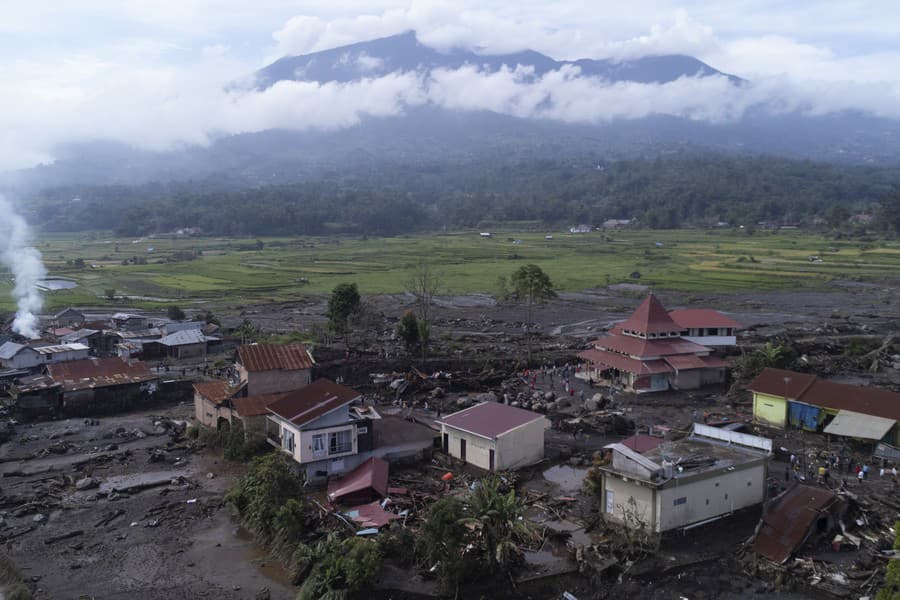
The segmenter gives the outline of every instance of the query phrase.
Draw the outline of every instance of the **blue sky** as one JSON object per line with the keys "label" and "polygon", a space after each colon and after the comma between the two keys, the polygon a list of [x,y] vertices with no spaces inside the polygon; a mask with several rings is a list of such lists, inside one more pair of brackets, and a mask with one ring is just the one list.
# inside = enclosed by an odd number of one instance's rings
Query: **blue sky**
{"label": "blue sky", "polygon": [[[0,74],[5,92],[0,97],[0,169],[23,167],[52,160],[56,144],[86,139],[110,139],[161,150],[177,145],[207,143],[212,136],[275,126],[307,127],[312,114],[328,127],[352,126],[364,114],[396,114],[404,105],[436,101],[428,86],[411,77],[393,77],[352,89],[314,89],[298,86],[265,96],[223,94],[223,86],[282,55],[305,53],[416,28],[422,42],[436,47],[467,46],[500,53],[529,47],[558,58],[626,58],[648,54],[679,53],[694,55],[719,69],[754,80],[753,95],[736,99],[728,90],[706,89],[721,96],[721,103],[690,110],[691,118],[734,118],[749,104],[782,94],[787,105],[817,112],[855,108],[900,119],[900,3],[892,1],[797,1],[751,0],[673,2],[668,0],[516,2],[458,0],[454,2],[238,0],[6,0],[0,22]],[[486,78],[476,72],[444,78],[444,86],[477,82],[484,107],[513,105],[527,117],[530,107],[521,99],[531,93],[513,78]],[[704,92],[687,83],[669,88],[600,89],[612,106],[640,98],[647,111],[683,113],[687,108],[677,95]],[[547,117],[571,120],[642,116],[625,111],[607,113],[561,101],[566,107]],[[450,106],[478,109],[447,87],[438,96]],[[568,80],[554,93],[585,93],[584,83]],[[298,100],[309,110],[295,110]]]}

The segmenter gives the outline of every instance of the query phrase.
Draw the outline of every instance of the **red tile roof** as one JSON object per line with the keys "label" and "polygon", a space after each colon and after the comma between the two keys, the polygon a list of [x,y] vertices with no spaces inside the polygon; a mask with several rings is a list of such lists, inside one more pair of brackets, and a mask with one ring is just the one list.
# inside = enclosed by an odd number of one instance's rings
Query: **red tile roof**
{"label": "red tile roof", "polygon": [[595,349],[588,349],[578,354],[578,356],[592,363],[601,365],[605,368],[612,368],[638,375],[648,375],[662,373],[669,373],[674,370],[664,361],[659,359],[649,360],[640,360],[603,350]]}
{"label": "red tile roof", "polygon": [[341,478],[328,483],[328,499],[333,502],[338,502],[343,498],[349,496],[356,496],[362,494],[369,494],[373,493],[384,498],[388,493],[389,464],[381,458],[373,457],[365,461]]}
{"label": "red tile roof", "polygon": [[192,385],[195,391],[208,400],[215,404],[219,404],[232,397],[242,389],[241,387],[232,386],[228,381],[220,380],[221,381],[203,382],[197,382]]}
{"label": "red tile roof", "polygon": [[143,362],[116,357],[109,358],[91,358],[54,364],[47,366],[49,375],[57,382],[62,384],[64,391],[73,391],[92,388],[98,388],[151,381],[157,378]]}
{"label": "red tile roof", "polygon": [[317,380],[301,389],[285,393],[282,398],[274,402],[268,406],[268,411],[298,426],[304,425],[362,396],[359,392],[324,378]]}
{"label": "red tile roof", "polygon": [[678,371],[705,368],[717,368],[730,366],[728,362],[718,357],[706,356],[704,357],[692,355],[679,355],[677,356],[668,356],[664,358],[665,362]]}
{"label": "red tile roof", "polygon": [[888,390],[844,384],[820,379],[816,379],[800,398],[801,402],[835,410],[846,410],[873,416],[896,420],[900,420],[900,394]]}
{"label": "red tile roof", "polygon": [[753,544],[753,550],[774,563],[781,564],[785,562],[803,545],[821,514],[833,510],[840,510],[838,497],[830,490],[804,485],[798,485],[772,501],[766,509],[762,518],[762,525]]}
{"label": "red tile roof", "polygon": [[592,342],[597,348],[609,350],[637,357],[656,356],[664,356],[684,354],[710,353],[710,349],[699,344],[680,338],[669,338],[648,340],[625,335],[612,335]]}
{"label": "red tile roof", "polygon": [[672,320],[679,325],[681,329],[698,328],[741,328],[740,324],[721,313],[712,309],[681,309],[679,310],[673,310],[668,313]]}
{"label": "red tile roof", "polygon": [[242,417],[248,417],[259,416],[268,414],[268,408],[271,404],[285,396],[284,392],[275,394],[269,394],[235,398],[231,401],[235,411]]}
{"label": "red tile roof", "polygon": [[623,440],[619,443],[640,454],[652,450],[665,443],[664,439],[647,435],[637,434]]}
{"label": "red tile roof", "polygon": [[311,354],[303,344],[296,343],[287,345],[259,344],[240,346],[238,350],[238,362],[244,366],[248,371],[293,370],[310,369],[315,363]]}
{"label": "red tile roof", "polygon": [[779,397],[786,397],[790,399],[799,399],[813,383],[817,379],[815,375],[807,374],[772,368],[766,368],[747,386],[747,390]]}
{"label": "red tile roof", "polygon": [[540,414],[496,402],[485,402],[469,408],[447,415],[440,422],[448,426],[490,439],[495,439],[513,429],[540,419],[545,419]]}
{"label": "red tile roof", "polygon": [[619,324],[620,329],[639,332],[643,334],[667,332],[677,332],[681,328],[670,317],[666,310],[652,292],[627,320]]}

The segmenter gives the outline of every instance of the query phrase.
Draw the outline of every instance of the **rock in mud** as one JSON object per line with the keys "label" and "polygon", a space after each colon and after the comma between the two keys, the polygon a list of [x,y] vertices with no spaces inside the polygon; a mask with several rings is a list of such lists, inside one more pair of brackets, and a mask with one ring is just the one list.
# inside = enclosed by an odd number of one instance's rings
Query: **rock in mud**
{"label": "rock in mud", "polygon": [[93,477],[86,477],[78,480],[75,484],[75,489],[81,491],[91,489],[99,486],[99,480]]}

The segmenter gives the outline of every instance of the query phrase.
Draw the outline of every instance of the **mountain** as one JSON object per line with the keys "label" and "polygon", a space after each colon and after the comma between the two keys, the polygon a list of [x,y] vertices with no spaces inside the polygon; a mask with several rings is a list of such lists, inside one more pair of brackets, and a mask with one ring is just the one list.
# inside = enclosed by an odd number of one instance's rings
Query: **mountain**
{"label": "mountain", "polygon": [[535,51],[528,50],[512,54],[484,55],[460,49],[442,53],[419,42],[414,31],[304,55],[284,57],[256,72],[256,84],[262,90],[284,80],[346,83],[365,77],[376,77],[399,71],[428,71],[440,68],[454,70],[467,65],[477,66],[488,72],[494,72],[504,67],[514,68],[519,65],[533,68],[535,78],[567,66],[578,66],[583,76],[602,78],[611,82],[667,83],[684,76],[726,76],[734,83],[740,82],[740,78],[723,73],[692,57],[680,55],[649,56],[625,61],[582,59],[571,61],[558,61]]}

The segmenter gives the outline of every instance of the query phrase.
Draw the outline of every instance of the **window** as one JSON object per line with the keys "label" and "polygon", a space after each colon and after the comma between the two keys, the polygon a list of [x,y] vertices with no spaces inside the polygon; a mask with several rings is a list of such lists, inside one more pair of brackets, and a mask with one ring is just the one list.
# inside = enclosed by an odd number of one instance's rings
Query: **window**
{"label": "window", "polygon": [[282,441],[283,447],[287,452],[293,453],[294,449],[294,433],[284,428]]}
{"label": "window", "polygon": [[367,433],[369,429],[365,426],[361,427],[357,427],[357,435],[363,435]]}
{"label": "window", "polygon": [[320,457],[325,455],[325,434],[316,434],[312,436],[313,446],[313,457]]}
{"label": "window", "polygon": [[728,495],[729,494],[725,493],[724,498],[726,500],[728,500]]}
{"label": "window", "polygon": [[706,505],[709,505],[709,500],[707,497],[706,501]]}
{"label": "window", "polygon": [[748,480],[747,485],[749,488],[752,484],[752,482],[750,481],[749,482]]}
{"label": "window", "polygon": [[329,455],[346,453],[352,451],[352,430],[349,429],[340,431],[329,433]]}
{"label": "window", "polygon": [[676,498],[674,501],[674,505],[676,506],[684,504],[686,504],[688,498],[684,497],[680,497],[682,498]]}

